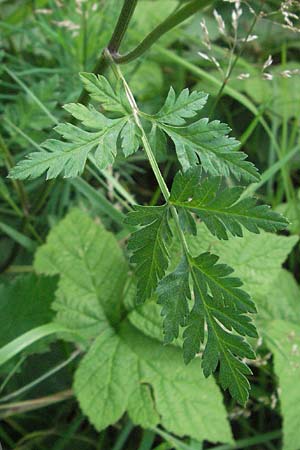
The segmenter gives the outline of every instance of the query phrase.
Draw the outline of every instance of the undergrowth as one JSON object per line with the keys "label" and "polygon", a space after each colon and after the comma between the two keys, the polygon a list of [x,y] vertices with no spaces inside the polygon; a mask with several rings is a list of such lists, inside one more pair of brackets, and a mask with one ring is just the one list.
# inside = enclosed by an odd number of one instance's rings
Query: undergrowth
{"label": "undergrowth", "polygon": [[4,2],[1,17],[1,153],[0,210],[1,252],[0,413],[2,420],[0,439],[5,448],[98,449],[220,449],[247,448],[295,450],[299,448],[300,290],[296,280],[299,276],[299,117],[300,67],[297,59],[299,6],[296,2],[259,1],[255,2],[193,0],[185,1],[70,1]]}

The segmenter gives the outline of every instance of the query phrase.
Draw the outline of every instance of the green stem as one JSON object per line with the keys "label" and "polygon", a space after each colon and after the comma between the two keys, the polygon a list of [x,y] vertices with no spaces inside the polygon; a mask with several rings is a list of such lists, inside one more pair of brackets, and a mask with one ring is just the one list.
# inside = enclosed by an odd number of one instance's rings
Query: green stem
{"label": "green stem", "polygon": [[135,9],[137,5],[137,0],[125,0],[116,26],[111,39],[108,45],[108,48],[111,54],[117,53],[121,44]]}
{"label": "green stem", "polygon": [[[213,2],[210,0],[193,0],[183,7],[178,10],[177,12],[173,13],[169,16],[149,34],[146,37],[135,49],[128,53],[124,55],[113,55],[114,61],[118,64],[122,64],[130,62],[134,60],[140,56],[146,51],[163,35],[193,15],[198,11]],[[108,47],[111,53],[111,49]]]}
{"label": "green stem", "polygon": [[[141,133],[141,139],[148,159],[151,167],[164,198],[168,204],[170,193],[160,170],[154,154],[140,119],[141,112],[139,110],[134,97],[126,80],[123,75],[119,66],[114,61],[111,55],[107,49],[104,54],[111,63],[112,69],[117,79],[118,79],[122,82],[132,113],[135,122]],[[190,259],[190,254],[185,237],[181,229],[176,208],[172,205],[170,205],[170,210],[175,223],[179,239],[180,239],[185,255],[188,260]]]}
{"label": "green stem", "polygon": [[[119,18],[112,36],[108,45],[109,52],[113,54],[118,52],[120,46],[125,34],[137,4],[137,0],[124,0],[124,4],[120,13]],[[108,60],[104,57],[104,53],[102,52],[92,72],[96,74],[102,73],[106,70]],[[79,97],[77,102],[85,105],[88,103],[89,97],[88,93],[83,89]],[[72,118],[71,124],[74,120]]]}

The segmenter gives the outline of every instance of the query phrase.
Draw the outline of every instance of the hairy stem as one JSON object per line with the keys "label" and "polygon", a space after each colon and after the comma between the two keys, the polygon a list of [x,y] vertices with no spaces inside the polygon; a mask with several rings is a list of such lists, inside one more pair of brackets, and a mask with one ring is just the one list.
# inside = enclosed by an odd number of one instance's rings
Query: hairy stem
{"label": "hairy stem", "polygon": [[[141,139],[148,159],[151,167],[161,191],[166,202],[168,203],[170,195],[170,193],[160,170],[149,141],[142,124],[140,118],[141,113],[136,103],[135,99],[127,82],[123,75],[119,66],[114,62],[111,54],[106,49],[105,55],[111,63],[112,69],[117,79],[121,81],[123,85],[133,116],[135,122],[141,133]],[[181,229],[176,208],[172,205],[170,205],[170,209],[177,231],[184,253],[188,260],[190,259],[190,252],[184,235]]]}
{"label": "hairy stem", "polygon": [[128,53],[124,55],[113,55],[114,61],[118,64],[122,64],[130,62],[134,60],[140,56],[146,51],[163,35],[187,19],[201,9],[213,2],[210,0],[193,0],[183,7],[174,13],[169,16],[159,25],[150,33],[146,37],[135,49]]}
{"label": "hairy stem", "polygon": [[135,9],[137,5],[138,0],[124,0],[124,2],[119,18],[111,39],[108,45],[108,48],[111,54],[117,53],[121,44]]}
{"label": "hairy stem", "polygon": [[[128,27],[133,14],[135,9],[137,5],[138,0],[125,0],[121,11],[115,28],[112,36],[107,47],[111,54],[116,54],[118,51]],[[104,52],[102,52],[92,72],[96,74],[103,73],[107,66],[108,60],[104,56]],[[85,90],[83,89],[79,97],[77,102],[83,104],[88,104],[89,96]]]}
{"label": "hairy stem", "polygon": [[[118,51],[127,30],[138,0],[125,0],[117,24],[107,48],[115,63],[120,64],[124,64],[133,61],[149,49],[160,37],[185,20],[194,14],[199,10],[213,3],[213,0],[193,0],[168,17],[150,33],[146,37],[137,47],[130,52],[124,55],[119,55]],[[93,70],[94,74],[102,73],[105,71],[108,61],[103,52],[100,56]],[[78,99],[78,103],[85,104],[88,102],[89,97],[85,90],[83,90]]]}

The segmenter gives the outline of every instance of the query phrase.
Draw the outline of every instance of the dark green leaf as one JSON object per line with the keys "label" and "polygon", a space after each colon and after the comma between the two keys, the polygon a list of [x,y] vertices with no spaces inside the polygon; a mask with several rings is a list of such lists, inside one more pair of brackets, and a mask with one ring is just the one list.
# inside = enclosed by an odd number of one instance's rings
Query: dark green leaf
{"label": "dark green leaf", "polygon": [[243,189],[239,187],[235,187],[220,189],[221,181],[220,177],[205,178],[200,183],[200,172],[199,168],[194,168],[184,173],[178,173],[175,178],[172,188],[170,202],[177,207],[187,210],[196,214],[205,224],[211,233],[221,239],[228,239],[228,231],[234,236],[243,236],[243,227],[249,231],[255,233],[259,233],[261,229],[268,231],[275,231],[286,228],[288,222],[284,217],[273,211],[266,205],[256,205],[255,199],[251,198],[240,199]]}
{"label": "dark green leaf", "polygon": [[155,207],[145,207],[136,205],[133,212],[129,213],[126,222],[131,225],[135,226],[140,225],[142,228],[132,234],[128,247],[134,253],[130,260],[137,265],[135,273],[138,281],[138,301],[142,302],[151,297],[156,289],[158,282],[162,279],[169,264],[169,253],[168,248],[172,235],[168,220],[169,210],[167,205]]}

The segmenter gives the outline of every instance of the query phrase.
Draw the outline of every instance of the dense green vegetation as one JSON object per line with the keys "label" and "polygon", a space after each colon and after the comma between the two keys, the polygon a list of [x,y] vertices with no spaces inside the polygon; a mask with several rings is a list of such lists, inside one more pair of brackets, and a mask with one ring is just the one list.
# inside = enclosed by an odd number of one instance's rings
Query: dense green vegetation
{"label": "dense green vegetation", "polygon": [[246,448],[296,450],[300,448],[300,315],[299,260],[300,206],[299,186],[300,64],[299,57],[300,5],[295,1],[124,0],[0,0],[0,115],[0,269],[0,442],[5,449],[189,450]]}

